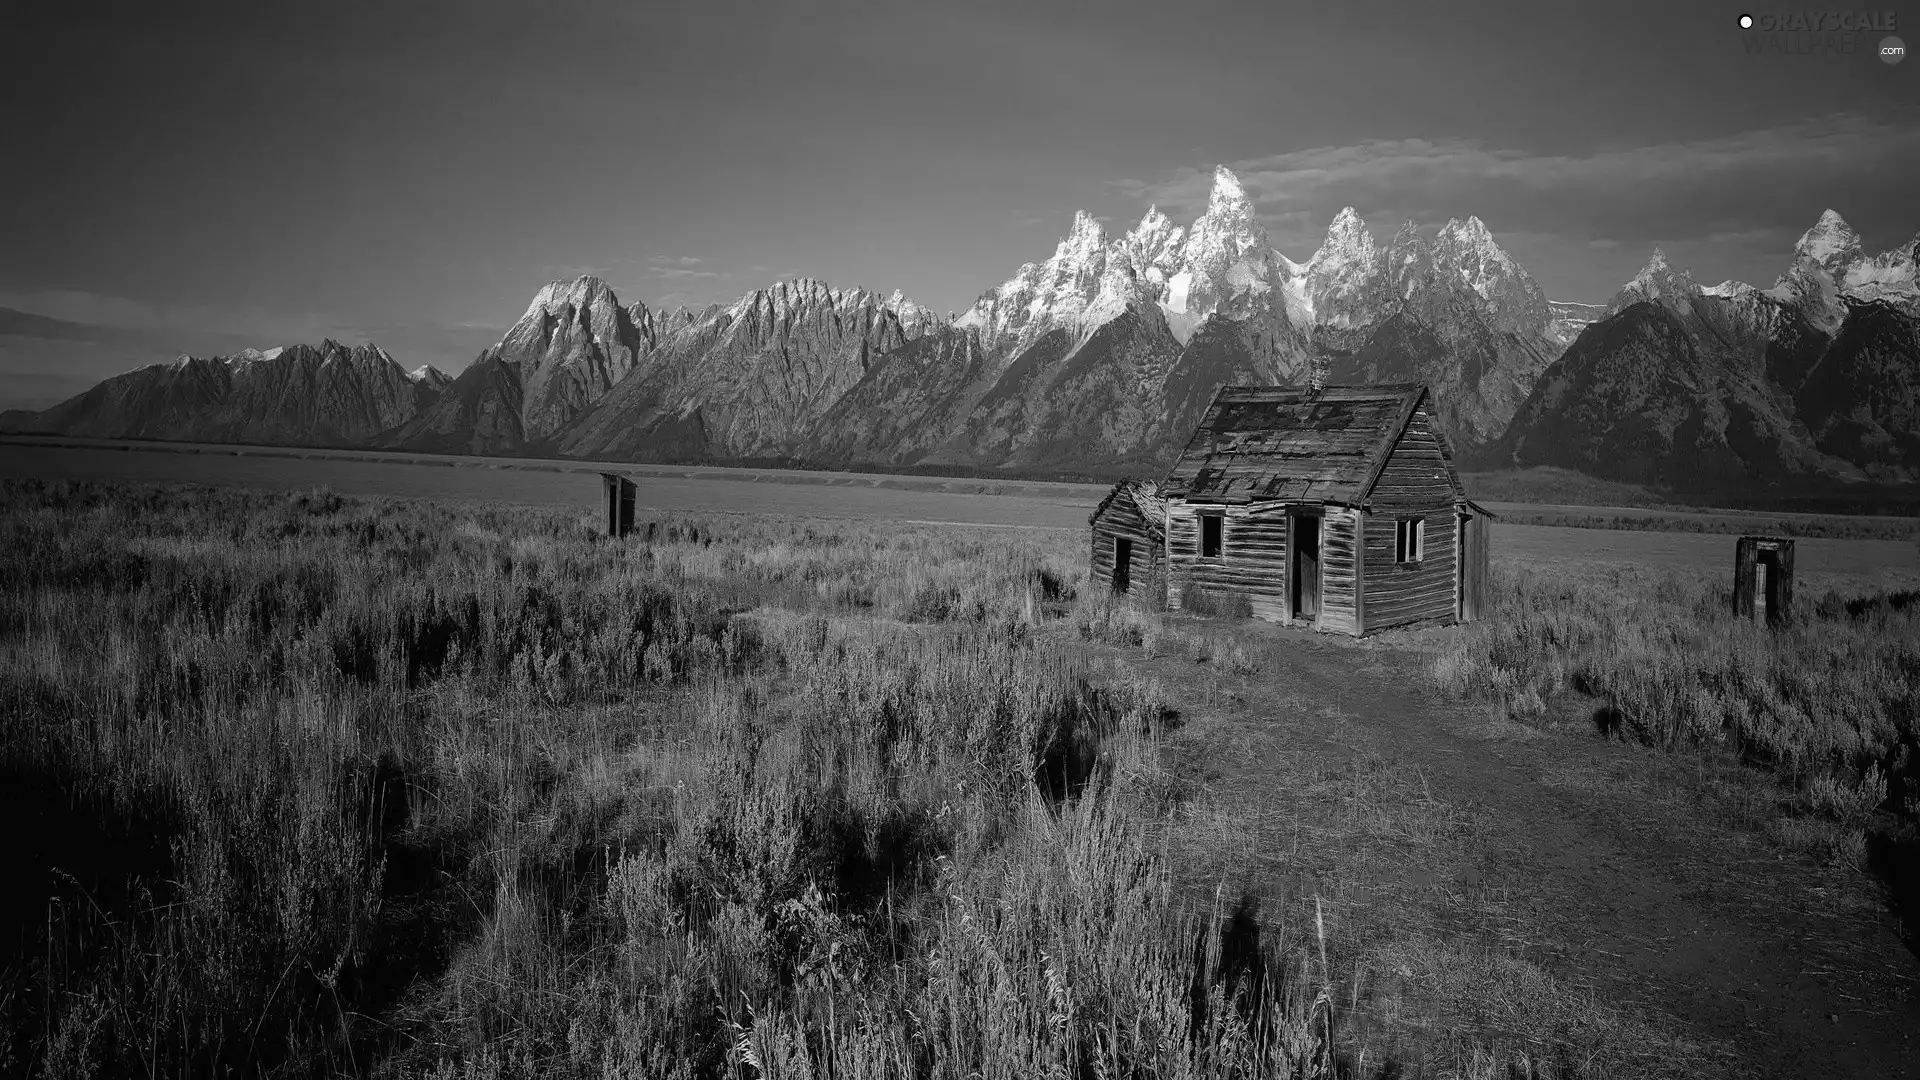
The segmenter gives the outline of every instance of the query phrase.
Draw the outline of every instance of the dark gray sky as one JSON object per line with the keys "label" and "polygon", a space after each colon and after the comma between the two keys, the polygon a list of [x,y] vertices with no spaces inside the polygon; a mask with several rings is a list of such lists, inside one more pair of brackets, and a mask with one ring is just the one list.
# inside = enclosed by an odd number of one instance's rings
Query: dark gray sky
{"label": "dark gray sky", "polygon": [[[1155,200],[1181,222],[1192,216],[1216,162],[1239,170],[1282,252],[1305,259],[1339,207],[1354,205],[1384,241],[1398,222],[1478,214],[1555,298],[1602,300],[1660,244],[1701,278],[1772,282],[1797,236],[1831,206],[1879,249],[1920,231],[1920,60],[1890,68],[1862,50],[1854,55],[1747,55],[1735,19],[1748,3],[1210,3],[988,4],[611,3],[600,0],[73,4],[15,0],[0,13],[0,306],[113,330],[111,345],[0,334],[0,397],[38,397],[171,352],[318,339],[376,340],[403,361],[456,369],[509,325],[544,281],[592,271],[626,299],[663,303],[722,301],[777,278],[801,275],[910,295],[940,310],[963,308],[1026,261],[1045,257],[1081,207],[1126,228]],[[1920,7],[1899,28],[1920,44]]]}

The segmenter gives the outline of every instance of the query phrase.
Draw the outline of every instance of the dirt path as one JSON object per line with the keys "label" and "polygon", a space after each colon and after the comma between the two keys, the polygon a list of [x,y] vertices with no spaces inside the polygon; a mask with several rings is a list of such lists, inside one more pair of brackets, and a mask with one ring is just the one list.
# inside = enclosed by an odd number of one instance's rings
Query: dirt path
{"label": "dirt path", "polygon": [[[1171,702],[1197,702],[1169,748],[1222,818],[1222,847],[1210,861],[1201,843],[1188,844],[1198,881],[1231,877],[1282,918],[1304,915],[1313,896],[1328,900],[1353,938],[1373,940],[1375,965],[1412,972],[1420,963],[1390,959],[1439,955],[1426,984],[1458,988],[1467,1012],[1432,1022],[1513,1031],[1518,1042],[1562,1040],[1614,1054],[1612,1073],[1671,1074],[1691,1043],[1716,1075],[1920,1079],[1920,962],[1902,946],[1877,884],[1856,867],[1821,867],[1767,839],[1751,780],[1730,776],[1730,789],[1693,758],[1604,741],[1588,725],[1543,732],[1491,717],[1483,707],[1441,699],[1424,675],[1422,654],[1401,644],[1340,642],[1255,624],[1246,631],[1265,653],[1259,673],[1233,675],[1187,657],[1142,658],[1139,650],[1115,651],[1126,663],[1161,680]],[[1618,1015],[1583,1021],[1582,993]],[[1377,974],[1368,977],[1383,1009],[1396,1000]],[[1620,1046],[1646,1043],[1645,1062],[1619,1059]],[[1501,984],[1529,986],[1513,1001],[1501,999]],[[1465,969],[1511,962],[1522,966],[1501,973]]]}

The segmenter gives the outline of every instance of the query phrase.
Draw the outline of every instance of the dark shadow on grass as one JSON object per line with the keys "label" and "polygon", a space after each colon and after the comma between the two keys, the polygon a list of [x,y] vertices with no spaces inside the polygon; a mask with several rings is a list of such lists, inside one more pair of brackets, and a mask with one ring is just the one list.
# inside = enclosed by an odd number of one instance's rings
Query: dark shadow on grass
{"label": "dark shadow on grass", "polygon": [[1871,828],[1867,836],[1868,867],[1887,887],[1889,905],[1900,923],[1903,939],[1910,952],[1920,957],[1920,826],[1910,821],[1893,826]]}
{"label": "dark shadow on grass", "polygon": [[1920,603],[1920,591],[1909,590],[1841,601],[1838,597],[1830,596],[1822,599],[1815,609],[1817,615],[1830,619],[1844,616],[1849,619],[1857,621],[1884,614],[1896,614]]}

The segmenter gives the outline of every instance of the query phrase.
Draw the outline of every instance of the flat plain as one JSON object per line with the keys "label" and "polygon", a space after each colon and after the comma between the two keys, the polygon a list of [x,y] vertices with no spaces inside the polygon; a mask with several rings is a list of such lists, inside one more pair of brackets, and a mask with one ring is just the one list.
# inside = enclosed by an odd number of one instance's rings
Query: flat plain
{"label": "flat plain", "polygon": [[[600,498],[600,470],[617,471],[636,480],[639,510],[654,513],[744,513],[850,520],[1079,530],[1108,487],[1102,485],[828,472],[393,454],[182,444],[0,438],[0,479],[178,482],[294,491],[323,486],[344,494],[445,499],[544,507],[587,507]],[[1574,567],[1586,563],[1716,571],[1731,565],[1733,543],[1728,534],[1695,531],[1703,520],[1767,533],[1771,521],[1849,522],[1815,515],[1704,514],[1494,502],[1488,508],[1506,518],[1661,516],[1672,528],[1602,528],[1496,522],[1494,534],[1503,551],[1533,561]],[[1920,582],[1920,548],[1913,540],[1914,523],[1870,518],[1902,539],[1803,537],[1797,540],[1802,575],[1868,578],[1891,588]]]}

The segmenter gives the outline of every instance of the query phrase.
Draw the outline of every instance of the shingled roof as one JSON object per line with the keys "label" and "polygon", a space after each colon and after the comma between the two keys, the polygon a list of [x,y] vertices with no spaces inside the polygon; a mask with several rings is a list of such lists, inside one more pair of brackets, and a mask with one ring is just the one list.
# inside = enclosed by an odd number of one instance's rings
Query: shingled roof
{"label": "shingled roof", "polygon": [[1419,384],[1385,384],[1368,386],[1328,386],[1316,395],[1304,387],[1233,386],[1221,388],[1187,447],[1162,486],[1164,496],[1207,502],[1236,503],[1271,500],[1321,501],[1356,504],[1366,498],[1399,437],[1428,393]]}
{"label": "shingled roof", "polygon": [[1089,518],[1090,523],[1097,521],[1102,513],[1118,498],[1130,498],[1153,531],[1164,531],[1167,515],[1166,500],[1158,481],[1129,478],[1118,483],[1098,505]]}

